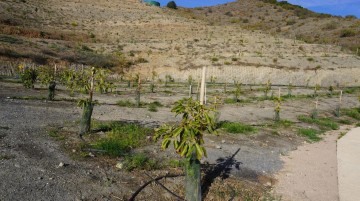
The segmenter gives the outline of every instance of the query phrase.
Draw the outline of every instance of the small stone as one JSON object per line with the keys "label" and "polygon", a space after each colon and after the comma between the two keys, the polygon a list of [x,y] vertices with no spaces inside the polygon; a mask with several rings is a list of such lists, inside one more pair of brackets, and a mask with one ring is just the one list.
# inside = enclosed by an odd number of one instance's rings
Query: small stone
{"label": "small stone", "polygon": [[66,165],[62,162],[59,162],[61,163],[57,166],[60,167],[64,167]]}
{"label": "small stone", "polygon": [[116,164],[116,168],[121,169],[123,169],[123,163],[119,162]]}
{"label": "small stone", "polygon": [[217,149],[221,149],[221,146],[217,145],[214,147]]}
{"label": "small stone", "polygon": [[75,153],[77,151],[74,149],[72,149],[72,152]]}

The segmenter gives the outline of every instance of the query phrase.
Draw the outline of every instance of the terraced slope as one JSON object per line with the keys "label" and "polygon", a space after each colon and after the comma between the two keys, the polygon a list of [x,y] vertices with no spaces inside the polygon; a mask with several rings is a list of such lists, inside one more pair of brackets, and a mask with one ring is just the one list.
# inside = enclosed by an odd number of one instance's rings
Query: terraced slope
{"label": "terraced slope", "polygon": [[[139,73],[150,79],[153,71],[157,74],[159,79],[164,79],[168,74],[177,81],[185,81],[190,75],[194,78],[199,78],[202,66],[208,66],[208,77],[219,82],[231,82],[236,81],[252,84],[260,84],[270,80],[274,84],[316,85],[358,85],[359,65],[359,56],[339,46],[331,45],[308,44],[301,40],[288,39],[280,34],[270,33],[277,28],[272,22],[287,23],[284,19],[292,19],[291,11],[282,8],[281,13],[278,6],[254,0],[247,2],[247,13],[251,12],[255,15],[249,20],[248,27],[234,22],[242,12],[245,16],[245,5],[242,1],[211,8],[170,10],[166,8],[159,8],[145,5],[136,0],[117,1],[113,0],[104,1],[86,0],[72,1],[58,0],[38,1],[34,0],[20,1],[2,0],[0,4],[0,18],[2,29],[0,37],[0,53],[3,71],[7,70],[8,66],[16,66],[20,62],[34,62],[42,64],[57,64],[65,66],[79,64],[105,66],[129,74]],[[248,30],[258,20],[270,27],[269,31]],[[300,26],[298,31],[290,26],[280,26],[281,31],[287,29],[296,32],[308,30],[306,26],[310,25],[304,21],[304,25]],[[317,15],[303,20],[327,22],[328,18],[321,18]],[[258,13],[270,14],[263,20],[253,17]],[[359,22],[355,19],[351,19],[348,24]],[[127,65],[124,71],[124,60]]]}

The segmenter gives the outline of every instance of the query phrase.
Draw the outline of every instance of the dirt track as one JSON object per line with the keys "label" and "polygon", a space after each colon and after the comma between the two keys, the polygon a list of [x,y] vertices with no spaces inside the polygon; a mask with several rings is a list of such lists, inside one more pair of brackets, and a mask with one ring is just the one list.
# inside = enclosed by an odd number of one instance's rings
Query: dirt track
{"label": "dirt track", "polygon": [[324,140],[318,143],[304,145],[299,147],[298,150],[292,152],[287,156],[282,157],[284,164],[284,168],[276,175],[276,179],[280,182],[275,187],[275,191],[283,195],[283,200],[286,201],[290,200],[293,201],[309,201],[313,200],[320,201],[334,201],[339,200],[338,183],[336,142],[341,132],[347,132],[353,126],[342,126],[339,130],[327,132]]}

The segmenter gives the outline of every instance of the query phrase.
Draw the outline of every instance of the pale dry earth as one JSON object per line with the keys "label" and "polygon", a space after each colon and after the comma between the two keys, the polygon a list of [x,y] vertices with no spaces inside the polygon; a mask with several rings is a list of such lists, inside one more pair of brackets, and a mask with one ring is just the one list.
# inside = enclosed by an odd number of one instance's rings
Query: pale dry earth
{"label": "pale dry earth", "polygon": [[353,126],[342,126],[339,130],[327,132],[321,142],[310,144],[307,143],[301,146],[299,146],[297,150],[291,152],[286,156],[281,157],[284,163],[284,168],[274,177],[279,181],[275,186],[274,191],[282,195],[283,201],[335,201],[339,200],[338,177],[337,148],[337,141],[340,134],[348,132]]}

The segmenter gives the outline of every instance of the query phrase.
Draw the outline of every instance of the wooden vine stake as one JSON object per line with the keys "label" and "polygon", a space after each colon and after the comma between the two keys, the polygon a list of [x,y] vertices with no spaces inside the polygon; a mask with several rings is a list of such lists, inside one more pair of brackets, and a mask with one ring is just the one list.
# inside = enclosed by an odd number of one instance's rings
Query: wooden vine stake
{"label": "wooden vine stake", "polygon": [[136,91],[136,98],[135,96],[136,103],[136,107],[138,108],[140,107],[140,103],[141,89],[141,83],[140,74],[138,77],[138,85]]}
{"label": "wooden vine stake", "polygon": [[[186,163],[185,164],[185,178],[186,184],[185,188],[186,192],[186,200],[193,201],[201,201],[201,167],[200,162],[197,158],[195,150],[192,152],[188,162]],[[206,67],[203,67],[202,72],[200,91],[200,105],[204,105],[206,97],[205,96],[205,89]]]}
{"label": "wooden vine stake", "polygon": [[205,83],[206,71],[206,67],[204,66],[202,70],[201,86],[200,87],[200,103],[202,106],[205,102]]}

